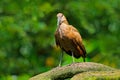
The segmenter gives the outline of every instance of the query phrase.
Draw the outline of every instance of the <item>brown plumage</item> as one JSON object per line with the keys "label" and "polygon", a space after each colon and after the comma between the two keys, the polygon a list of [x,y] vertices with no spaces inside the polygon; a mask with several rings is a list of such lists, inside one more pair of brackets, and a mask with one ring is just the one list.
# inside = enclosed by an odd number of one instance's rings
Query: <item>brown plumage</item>
{"label": "brown plumage", "polygon": [[58,20],[57,25],[58,27],[55,33],[55,37],[56,45],[58,46],[69,55],[72,56],[74,56],[76,58],[80,58],[82,56],[84,61],[85,61],[86,53],[86,51],[83,44],[82,43],[82,39],[80,34],[76,28],[71,25],[70,26],[66,18],[62,13],[58,13],[57,16]]}

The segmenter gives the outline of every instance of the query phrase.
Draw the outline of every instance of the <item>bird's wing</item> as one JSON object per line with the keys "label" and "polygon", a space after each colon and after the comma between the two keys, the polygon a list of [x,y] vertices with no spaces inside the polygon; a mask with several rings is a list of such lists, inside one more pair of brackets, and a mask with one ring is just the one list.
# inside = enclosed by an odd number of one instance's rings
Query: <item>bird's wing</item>
{"label": "bird's wing", "polygon": [[80,34],[76,28],[74,28],[71,24],[69,27],[70,32],[67,36],[68,38],[69,36],[69,38],[72,42],[72,43],[74,46],[75,47],[79,46],[82,51],[85,57],[86,51],[84,45],[82,43],[82,39]]}

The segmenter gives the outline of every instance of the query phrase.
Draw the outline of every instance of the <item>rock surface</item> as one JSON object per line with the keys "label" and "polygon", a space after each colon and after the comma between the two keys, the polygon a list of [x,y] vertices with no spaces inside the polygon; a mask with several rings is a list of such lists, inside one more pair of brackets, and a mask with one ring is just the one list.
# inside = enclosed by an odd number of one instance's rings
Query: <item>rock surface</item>
{"label": "rock surface", "polygon": [[[105,65],[97,63],[89,62],[84,62],[82,63],[75,63],[61,67],[59,67],[53,68],[53,69],[46,72],[42,73],[30,78],[29,80],[63,80],[69,78],[71,78],[71,80],[80,80],[78,79],[83,80],[87,79],[86,78],[88,79],[89,78],[95,78],[91,80],[95,80],[98,78],[96,77],[101,77],[105,76],[105,78],[111,76],[111,75],[116,78],[120,78],[120,76],[117,74],[120,74],[120,70],[115,69]],[[117,75],[119,76],[114,76]],[[91,77],[86,77],[89,76]],[[82,75],[82,79],[81,77]]]}

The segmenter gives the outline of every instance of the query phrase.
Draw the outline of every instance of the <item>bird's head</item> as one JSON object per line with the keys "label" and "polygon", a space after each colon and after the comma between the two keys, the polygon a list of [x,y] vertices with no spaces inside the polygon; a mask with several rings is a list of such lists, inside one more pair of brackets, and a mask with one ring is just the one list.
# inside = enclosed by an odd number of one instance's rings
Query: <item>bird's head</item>
{"label": "bird's head", "polygon": [[57,20],[57,25],[58,27],[61,23],[65,22],[68,23],[65,16],[61,13],[59,13],[57,14],[57,18],[58,22]]}

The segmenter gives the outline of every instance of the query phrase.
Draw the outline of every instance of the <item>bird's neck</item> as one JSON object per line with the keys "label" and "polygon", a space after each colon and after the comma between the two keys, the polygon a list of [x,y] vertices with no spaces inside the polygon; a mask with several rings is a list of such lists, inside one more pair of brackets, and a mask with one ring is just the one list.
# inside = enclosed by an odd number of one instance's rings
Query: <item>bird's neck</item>
{"label": "bird's neck", "polygon": [[68,21],[66,20],[62,21],[58,26],[59,27],[62,25],[69,25]]}
{"label": "bird's neck", "polygon": [[61,23],[69,24],[67,20],[65,20]]}

